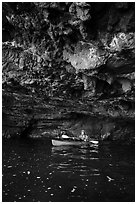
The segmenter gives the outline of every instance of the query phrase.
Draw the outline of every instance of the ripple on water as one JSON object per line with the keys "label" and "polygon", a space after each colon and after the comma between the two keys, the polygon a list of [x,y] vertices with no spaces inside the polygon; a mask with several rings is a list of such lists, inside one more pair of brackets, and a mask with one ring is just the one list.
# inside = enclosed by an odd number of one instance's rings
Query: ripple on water
{"label": "ripple on water", "polygon": [[27,171],[28,176],[31,172],[29,171]]}
{"label": "ripple on water", "polygon": [[90,158],[87,159],[91,160],[99,160],[99,158],[97,157],[94,157]]}
{"label": "ripple on water", "polygon": [[75,190],[77,189],[77,186],[73,186],[73,189],[71,191],[72,193],[76,191]]}
{"label": "ripple on water", "polygon": [[12,166],[7,166],[7,168],[12,168]]}
{"label": "ripple on water", "polygon": [[[62,149],[57,151],[55,147],[45,154],[45,145],[43,148],[43,152],[40,146],[40,154],[38,153],[38,145],[36,150],[37,154],[35,156],[31,153],[30,157],[33,157],[33,159],[29,159],[29,165],[27,160],[26,162],[26,145],[24,148],[24,155],[19,148],[19,153],[16,155],[11,155],[15,157],[14,165],[12,162],[13,160],[11,156],[10,161],[4,160],[4,175],[5,179],[4,184],[3,195],[5,196],[5,200],[11,199],[11,193],[13,193],[15,200],[20,202],[26,199],[24,197],[29,195],[28,199],[34,202],[38,202],[39,199],[41,203],[44,197],[48,202],[52,200],[56,202],[55,197],[59,200],[64,198],[68,201],[75,200],[79,197],[82,200],[80,201],[91,198],[93,191],[91,190],[95,189],[97,194],[102,190],[103,195],[104,191],[106,196],[106,189],[101,190],[104,186],[104,182],[108,183],[107,179],[105,180],[102,174],[102,157],[103,159],[103,167],[107,167],[106,171],[109,173],[114,170],[112,166],[118,166],[117,171],[121,170],[119,175],[120,181],[109,182],[110,188],[112,184],[114,185],[110,193],[113,193],[113,188],[120,189],[118,193],[124,191],[124,187],[127,178],[124,171],[124,175],[121,174],[124,169],[120,169],[120,164],[117,164],[116,159],[111,159],[111,162],[108,162],[108,158],[104,158],[105,152],[98,154],[98,150],[94,148],[90,149],[84,148],[82,152],[80,148],[71,148],[67,149],[62,152]],[[22,174],[21,178],[23,183],[22,192],[18,193],[18,188],[13,187],[20,181],[19,173]],[[64,191],[63,198],[60,198],[61,193],[63,193]],[[117,155],[117,161],[120,157],[120,154]],[[8,168],[8,175],[6,175],[6,171]],[[121,182],[124,183],[121,189]],[[21,159],[17,156],[21,154]],[[12,172],[13,167],[16,171]],[[10,176],[8,180],[6,176]],[[129,182],[127,186],[131,186]],[[17,145],[16,147],[15,147],[17,152]],[[16,193],[18,195],[15,197]],[[88,198],[86,196],[88,193]],[[13,177],[16,176],[16,178]]]}

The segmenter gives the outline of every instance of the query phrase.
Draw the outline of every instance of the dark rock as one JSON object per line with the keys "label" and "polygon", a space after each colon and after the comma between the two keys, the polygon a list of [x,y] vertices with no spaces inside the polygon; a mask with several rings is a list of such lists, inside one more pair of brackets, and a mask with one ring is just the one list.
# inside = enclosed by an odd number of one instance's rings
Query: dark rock
{"label": "dark rock", "polygon": [[[57,135],[64,125],[66,130],[70,123],[66,121],[69,117],[69,113],[73,111],[89,115],[117,120],[134,119],[135,83],[135,16],[135,6],[134,2],[101,2],[97,3],[93,2],[62,2],[26,2],[3,2],[3,54],[2,58],[3,72],[3,135],[10,137],[14,135],[29,135],[33,136],[50,134]],[[131,125],[128,130],[122,125],[120,128],[116,122],[116,128],[113,135],[113,131],[107,129],[106,125],[97,124],[96,131],[92,131],[98,138],[97,133],[102,129],[102,140],[111,138],[113,140],[120,139],[124,140],[125,137],[132,137],[133,131]],[[75,131],[75,125],[71,130],[74,135],[78,135],[84,120],[78,123],[77,131]],[[34,125],[32,118],[35,118],[38,123]],[[63,119],[61,124],[57,118]]]}
{"label": "dark rock", "polygon": [[132,87],[132,83],[129,79],[125,78],[119,78],[115,79],[112,83],[113,87],[115,87],[115,89],[121,93],[125,93],[129,91],[131,91]]}

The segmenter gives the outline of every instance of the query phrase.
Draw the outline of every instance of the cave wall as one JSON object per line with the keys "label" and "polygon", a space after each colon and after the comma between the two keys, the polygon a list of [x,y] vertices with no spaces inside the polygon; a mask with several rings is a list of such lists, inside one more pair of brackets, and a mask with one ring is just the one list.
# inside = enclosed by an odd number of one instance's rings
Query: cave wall
{"label": "cave wall", "polygon": [[[3,3],[3,39],[3,65],[3,74],[9,72],[9,66],[12,66],[12,72],[15,67],[15,75],[22,70],[24,70],[28,73],[26,78],[30,77],[36,81],[35,76],[39,75],[41,79],[38,83],[44,84],[46,74],[51,74],[50,68],[53,69],[59,69],[59,76],[64,69],[68,71],[67,66],[73,67],[70,70],[75,73],[82,72],[88,75],[95,75],[104,80],[106,79],[101,76],[102,71],[106,76],[107,80],[114,78],[118,75],[133,73],[135,69],[134,64],[135,47],[134,24],[134,14],[135,12],[134,3],[91,3],[86,3],[82,2],[78,3],[55,3],[57,2],[49,3],[12,3]],[[19,82],[23,83],[24,78]],[[7,77],[12,77],[12,73]],[[9,38],[7,37],[10,32]]]}
{"label": "cave wall", "polygon": [[[33,111],[34,105],[30,107],[31,104],[39,104],[39,100],[46,104],[49,99],[61,97],[64,100],[79,100],[83,104],[82,109],[87,111],[92,114],[115,118],[119,117],[124,118],[134,118],[135,88],[135,2],[129,2],[59,2],[2,2],[2,63],[3,69],[2,73],[3,91],[3,113],[6,123],[12,121],[14,127],[18,124],[24,128],[24,120],[28,124],[33,117],[37,117],[37,113]],[[24,99],[29,98],[28,103],[23,102],[22,110],[17,104]],[[13,106],[9,106],[7,100],[12,97],[15,102]],[[32,111],[26,112],[27,103]],[[23,120],[20,120],[22,113],[24,116]],[[18,119],[13,121],[16,117],[18,112]]]}

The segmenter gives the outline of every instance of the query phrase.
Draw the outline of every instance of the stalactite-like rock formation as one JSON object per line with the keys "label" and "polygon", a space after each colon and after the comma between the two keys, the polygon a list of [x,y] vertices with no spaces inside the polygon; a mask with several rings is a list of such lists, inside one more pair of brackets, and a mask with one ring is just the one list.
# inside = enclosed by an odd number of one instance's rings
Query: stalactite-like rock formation
{"label": "stalactite-like rock formation", "polygon": [[[132,2],[113,2],[109,3],[101,2],[74,3],[70,2],[45,2],[39,3],[29,2],[25,3],[21,2],[3,2],[2,9],[3,31],[3,55],[2,59],[3,67],[3,135],[15,135],[20,134],[28,125],[32,118],[36,118],[39,122],[34,128],[39,135],[44,132],[48,125],[46,119],[53,119],[57,117],[68,117],[71,111],[89,114],[93,116],[109,117],[117,120],[117,118],[134,120],[135,82],[135,38],[134,34],[135,30],[135,4]],[[10,123],[10,127],[6,124]]]}

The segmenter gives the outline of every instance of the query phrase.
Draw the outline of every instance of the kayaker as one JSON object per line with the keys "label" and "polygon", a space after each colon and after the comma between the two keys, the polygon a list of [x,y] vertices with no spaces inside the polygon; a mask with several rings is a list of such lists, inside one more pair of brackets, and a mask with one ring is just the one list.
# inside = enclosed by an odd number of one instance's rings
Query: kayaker
{"label": "kayaker", "polygon": [[87,134],[86,134],[84,130],[81,130],[81,134],[80,134],[79,138],[86,142],[87,140],[88,142],[89,138]]}
{"label": "kayaker", "polygon": [[65,133],[67,132],[63,131],[61,133],[61,138],[68,139],[66,138],[71,138]]}

